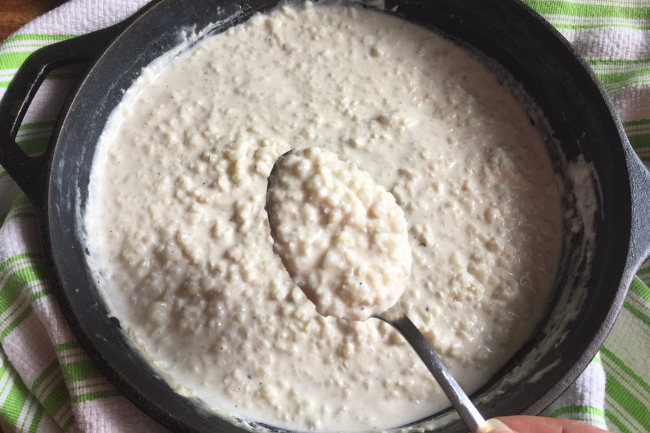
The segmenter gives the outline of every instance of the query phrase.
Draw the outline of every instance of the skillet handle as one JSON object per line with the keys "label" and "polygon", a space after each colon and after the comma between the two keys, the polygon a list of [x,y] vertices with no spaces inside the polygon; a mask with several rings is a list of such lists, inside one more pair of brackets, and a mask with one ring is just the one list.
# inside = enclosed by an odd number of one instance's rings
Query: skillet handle
{"label": "skillet handle", "polygon": [[49,72],[59,67],[79,62],[94,60],[120,32],[126,23],[122,22],[107,28],[43,47],[31,54],[22,65],[9,85],[0,103],[0,164],[13,179],[37,208],[41,207],[45,199],[49,161],[52,153],[52,138],[44,154],[33,157],[28,156],[16,143],[15,138],[27,110],[41,84]]}
{"label": "skillet handle", "polygon": [[629,144],[625,148],[627,161],[629,170],[632,198],[632,230],[630,246],[630,250],[626,267],[628,271],[636,272],[643,263],[650,258],[650,172]]}

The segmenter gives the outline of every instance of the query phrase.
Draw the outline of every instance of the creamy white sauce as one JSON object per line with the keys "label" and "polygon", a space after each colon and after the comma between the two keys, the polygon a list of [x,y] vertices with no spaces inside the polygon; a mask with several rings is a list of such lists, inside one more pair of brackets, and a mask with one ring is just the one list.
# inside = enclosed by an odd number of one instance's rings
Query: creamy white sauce
{"label": "creamy white sauce", "polygon": [[411,278],[399,304],[421,330],[468,393],[478,389],[519,349],[544,313],[559,259],[562,231],[559,189],[543,140],[521,105],[487,68],[454,44],[428,31],[380,13],[340,7],[286,7],[206,39],[158,73],[144,73],[109,120],[92,174],[97,194],[91,196],[85,221],[95,269],[103,276],[113,312],[164,378],[209,405],[248,419],[300,430],[342,431],[384,429],[414,421],[446,407],[448,401],[419,359],[397,333],[381,321],[349,322],[319,315],[288,275],[274,251],[264,208],[267,178],[275,160],[292,147],[319,146],[357,165],[394,196],[406,217],[413,260]]}
{"label": "creamy white sauce", "polygon": [[393,196],[353,163],[341,161],[335,153],[315,147],[295,149],[279,158],[269,176],[266,205],[275,252],[279,255],[289,274],[321,315],[350,320],[363,320],[379,315],[394,305],[405,290],[410,274],[412,258],[408,229],[403,210],[397,205]]}

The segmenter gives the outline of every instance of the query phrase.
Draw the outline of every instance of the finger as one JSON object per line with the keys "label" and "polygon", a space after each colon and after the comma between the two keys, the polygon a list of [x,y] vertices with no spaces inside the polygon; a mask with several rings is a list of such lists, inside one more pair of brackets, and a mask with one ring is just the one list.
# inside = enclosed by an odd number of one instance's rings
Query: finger
{"label": "finger", "polygon": [[486,421],[483,425],[479,427],[476,433],[515,433],[505,424],[499,420],[494,418]]}
{"label": "finger", "polygon": [[[510,416],[508,417],[499,417],[500,420],[511,429],[517,432],[524,433],[602,433],[606,431],[580,421],[567,419],[551,418],[532,416]],[[494,433],[498,433],[496,430]]]}

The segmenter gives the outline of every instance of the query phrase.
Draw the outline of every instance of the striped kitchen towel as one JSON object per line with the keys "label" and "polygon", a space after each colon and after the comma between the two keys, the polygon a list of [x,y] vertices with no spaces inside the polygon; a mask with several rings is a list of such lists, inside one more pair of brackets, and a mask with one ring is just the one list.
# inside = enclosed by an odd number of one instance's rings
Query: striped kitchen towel
{"label": "striped kitchen towel", "polygon": [[[128,402],[97,370],[72,335],[51,292],[42,261],[34,210],[4,170],[0,166],[0,427],[7,433],[16,431],[45,432],[150,432],[165,431]],[[592,66],[611,94],[632,143],[643,160],[650,163],[650,89],[650,0],[528,0],[528,4],[541,13],[567,37]],[[578,381],[544,413],[550,416],[583,420],[600,427],[623,432],[650,432],[650,289],[650,265],[640,271],[632,286],[620,317],[601,351]],[[125,18],[144,4],[147,0],[73,0],[27,25],[0,45],[0,98],[21,62],[37,48],[109,25]],[[78,73],[72,66],[51,74],[40,89],[18,133],[17,141],[29,153],[38,153],[44,149],[60,104]]]}

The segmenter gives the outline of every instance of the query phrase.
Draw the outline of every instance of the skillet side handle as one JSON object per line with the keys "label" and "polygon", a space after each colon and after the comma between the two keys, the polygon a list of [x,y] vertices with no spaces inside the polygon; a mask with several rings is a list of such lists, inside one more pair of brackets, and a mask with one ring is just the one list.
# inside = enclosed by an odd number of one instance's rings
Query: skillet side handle
{"label": "skillet side handle", "polygon": [[123,22],[110,27],[40,48],[29,56],[16,73],[0,102],[0,164],[18,185],[37,208],[41,208],[44,201],[48,173],[47,169],[52,150],[52,142],[51,138],[44,154],[33,157],[28,156],[16,143],[15,138],[26,112],[41,84],[49,72],[59,67],[83,61],[92,61],[99,55],[124,27]]}
{"label": "skillet side handle", "polygon": [[650,259],[650,172],[629,144],[625,146],[627,163],[628,163],[632,196],[632,231],[630,245],[630,249],[626,271],[635,273],[638,269],[646,260]]}

